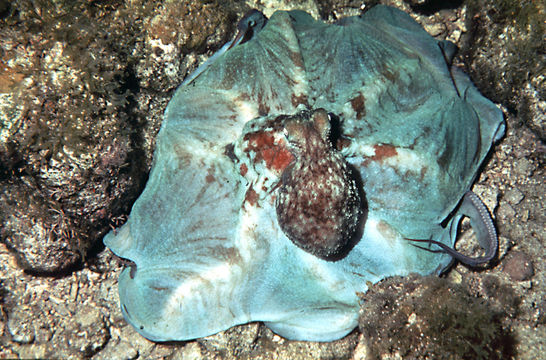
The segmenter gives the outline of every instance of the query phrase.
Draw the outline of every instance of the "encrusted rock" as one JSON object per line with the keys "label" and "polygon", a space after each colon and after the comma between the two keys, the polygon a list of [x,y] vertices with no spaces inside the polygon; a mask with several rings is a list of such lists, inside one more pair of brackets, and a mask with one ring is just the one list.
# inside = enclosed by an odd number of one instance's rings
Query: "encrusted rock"
{"label": "encrusted rock", "polygon": [[503,271],[509,275],[512,280],[517,281],[524,281],[530,279],[534,274],[534,268],[533,263],[531,259],[528,255],[523,252],[519,251],[511,251],[506,257],[503,261]]}

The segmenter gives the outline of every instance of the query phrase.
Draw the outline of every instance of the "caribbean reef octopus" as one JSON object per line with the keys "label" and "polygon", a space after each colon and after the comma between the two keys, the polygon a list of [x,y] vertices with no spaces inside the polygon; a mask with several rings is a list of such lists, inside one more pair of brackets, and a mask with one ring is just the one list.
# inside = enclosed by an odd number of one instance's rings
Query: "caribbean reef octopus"
{"label": "caribbean reef octopus", "polygon": [[[186,340],[207,336],[239,324],[260,321],[286,339],[329,341],[343,337],[357,326],[360,293],[370,284],[395,275],[439,273],[455,260],[474,266],[487,262],[497,255],[497,235],[487,209],[470,189],[492,144],[505,133],[501,111],[477,91],[468,77],[451,63],[456,49],[452,43],[435,40],[404,12],[385,6],[376,6],[359,16],[346,18],[332,24],[324,23],[301,11],[277,11],[268,19],[257,10],[246,15],[238,25],[238,35],[181,84],[166,109],[147,186],[133,207],[127,223],[103,239],[108,248],[131,264],[122,271],[119,280],[120,307],[127,321],[146,338],[157,341]],[[454,251],[459,222],[467,216],[485,254],[479,258]]]}

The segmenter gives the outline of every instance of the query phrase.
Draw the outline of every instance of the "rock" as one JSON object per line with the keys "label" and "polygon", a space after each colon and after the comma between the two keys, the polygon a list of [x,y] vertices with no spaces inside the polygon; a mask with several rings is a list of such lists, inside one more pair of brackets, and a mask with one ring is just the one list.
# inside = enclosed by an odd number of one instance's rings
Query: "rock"
{"label": "rock", "polygon": [[498,216],[499,220],[504,221],[512,221],[514,220],[516,216],[516,212],[512,206],[508,203],[504,201],[501,201],[498,211]]}
{"label": "rock", "polygon": [[[3,40],[2,62],[10,61],[11,70],[33,75],[7,88],[8,96],[0,99],[0,117],[7,119],[11,126],[0,136],[0,219],[2,231],[0,238],[16,255],[21,266],[28,271],[40,273],[56,273],[68,270],[79,262],[100,236],[109,228],[110,218],[128,210],[129,205],[118,201],[122,194],[127,196],[139,186],[139,181],[145,174],[135,135],[138,121],[128,105],[136,91],[132,74],[129,54],[136,38],[126,35],[135,31],[137,11],[120,8],[120,13],[103,9],[95,12],[83,1],[70,6],[61,5],[45,9],[28,8],[21,3],[13,4],[14,10],[6,21],[13,22],[14,26],[0,25],[0,33]],[[109,21],[103,23],[98,19],[108,17]],[[36,17],[33,11],[40,11],[41,16]],[[18,46],[21,41],[29,46]],[[134,161],[137,154],[138,167]],[[64,14],[60,25],[60,14]]]}
{"label": "rock", "polygon": [[506,257],[503,261],[503,271],[510,276],[511,279],[515,281],[524,281],[530,279],[534,274],[534,268],[533,263],[531,259],[528,255],[523,252],[519,251],[510,251]]}
{"label": "rock", "polygon": [[522,158],[517,160],[516,160],[514,169],[518,175],[525,177],[529,177],[532,176],[536,168],[536,165],[530,160],[526,158]]}
{"label": "rock", "polygon": [[[0,238],[16,256],[21,267],[33,273],[56,274],[73,269],[111,226],[119,226],[123,221],[120,215],[127,214],[144,181],[151,162],[155,134],[163,115],[163,96],[178,85],[190,66],[195,64],[195,52],[203,53],[222,44],[235,23],[235,10],[219,1],[197,2],[165,1],[163,5],[138,0],[127,3],[116,2],[108,5],[84,1],[62,3],[46,8],[13,2],[7,14],[0,3],[0,16],[5,18],[0,25],[1,50],[0,99]],[[164,48],[177,49],[174,53],[164,52]],[[186,53],[193,63],[185,61]]]}
{"label": "rock", "polygon": [[543,140],[546,136],[546,124],[544,110],[546,106],[544,90],[544,73],[543,57],[539,55],[545,51],[543,36],[546,30],[544,4],[540,2],[522,2],[518,0],[480,0],[467,3],[466,22],[467,32],[463,38],[461,53],[464,58],[468,71],[482,93],[494,102],[501,103],[516,112],[519,120],[530,127]]}
{"label": "rock", "polygon": [[75,353],[79,353],[85,356],[90,356],[94,354],[105,346],[110,337],[110,335],[103,318],[97,309],[91,307],[88,311],[76,313],[72,320],[65,329],[63,333],[69,346]]}
{"label": "rock", "polygon": [[23,344],[28,344],[33,342],[35,338],[35,331],[33,321],[33,311],[28,307],[21,307],[16,309],[13,312],[9,313],[7,325],[8,329],[13,341]]}
{"label": "rock", "polygon": [[[437,277],[420,277],[414,274],[406,278],[393,277],[374,285],[362,297],[362,303],[359,321],[359,328],[367,342],[371,358],[388,358],[399,356],[403,358],[482,358],[502,358],[513,351],[509,333],[502,327],[501,322],[507,314],[471,295],[465,285],[457,285]],[[491,347],[492,342],[500,346]]]}
{"label": "rock", "polygon": [[171,358],[173,360],[200,360],[205,359],[202,354],[202,350],[199,344],[195,342],[189,343],[179,350],[175,352]]}
{"label": "rock", "polygon": [[116,343],[112,342],[108,343],[106,347],[93,358],[95,360],[130,360],[139,358],[139,353],[132,345],[125,341],[121,341]]}
{"label": "rock", "polygon": [[517,188],[512,188],[505,193],[504,198],[512,205],[516,205],[520,203],[523,199],[526,196]]}

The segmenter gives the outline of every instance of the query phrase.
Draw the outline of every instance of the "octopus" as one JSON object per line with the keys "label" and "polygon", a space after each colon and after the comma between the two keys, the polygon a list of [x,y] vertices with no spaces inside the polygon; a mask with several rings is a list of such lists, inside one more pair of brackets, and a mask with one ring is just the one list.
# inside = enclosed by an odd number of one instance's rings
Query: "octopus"
{"label": "octopus", "polygon": [[[279,335],[292,340],[331,341],[343,337],[357,327],[359,296],[372,284],[394,275],[439,274],[457,261],[471,267],[482,266],[496,257],[498,245],[496,231],[487,208],[470,189],[492,145],[503,136],[505,124],[500,109],[480,94],[465,74],[451,63],[456,50],[452,43],[435,40],[404,12],[379,4],[361,15],[326,24],[301,11],[277,11],[268,19],[258,11],[249,12],[237,25],[237,35],[183,82],[167,105],[147,186],[134,204],[128,221],[103,239],[107,247],[126,263],[118,281],[121,310],[126,320],[143,336],[154,341],[183,341],[207,336],[238,325],[259,320]],[[465,254],[455,249],[461,219],[468,218],[484,254]]]}

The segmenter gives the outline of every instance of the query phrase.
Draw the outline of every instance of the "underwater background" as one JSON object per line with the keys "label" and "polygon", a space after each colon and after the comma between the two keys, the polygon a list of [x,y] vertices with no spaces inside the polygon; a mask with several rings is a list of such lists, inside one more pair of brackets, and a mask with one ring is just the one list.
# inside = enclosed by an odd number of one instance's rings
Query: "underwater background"
{"label": "underwater background", "polygon": [[[545,10],[542,2],[506,0],[444,1],[409,0],[391,1],[312,0],[302,1],[184,1],[0,0],[0,358],[80,358],[265,359],[272,358],[313,359],[424,358],[447,359],[503,358],[536,359],[544,352],[546,334],[544,257],[545,213],[544,209],[546,116],[545,89]],[[167,103],[182,80],[235,34],[237,21],[252,7],[268,15],[279,9],[302,9],[327,22],[355,15],[377,3],[394,6],[412,15],[434,38],[451,40],[460,47],[454,62],[467,72],[482,94],[500,106],[507,122],[507,134],[494,148],[473,188],[492,212],[498,229],[500,243],[499,260],[486,270],[475,271],[459,264],[443,278],[392,278],[373,286],[363,297],[359,329],[338,341],[325,343],[287,341],[258,323],[239,326],[210,337],[182,343],[155,344],[141,337],[123,318],[118,305],[117,281],[122,265],[102,244],[102,238],[111,228],[120,227],[146,182],[157,135]],[[457,248],[472,251],[468,227],[464,227]]]}

